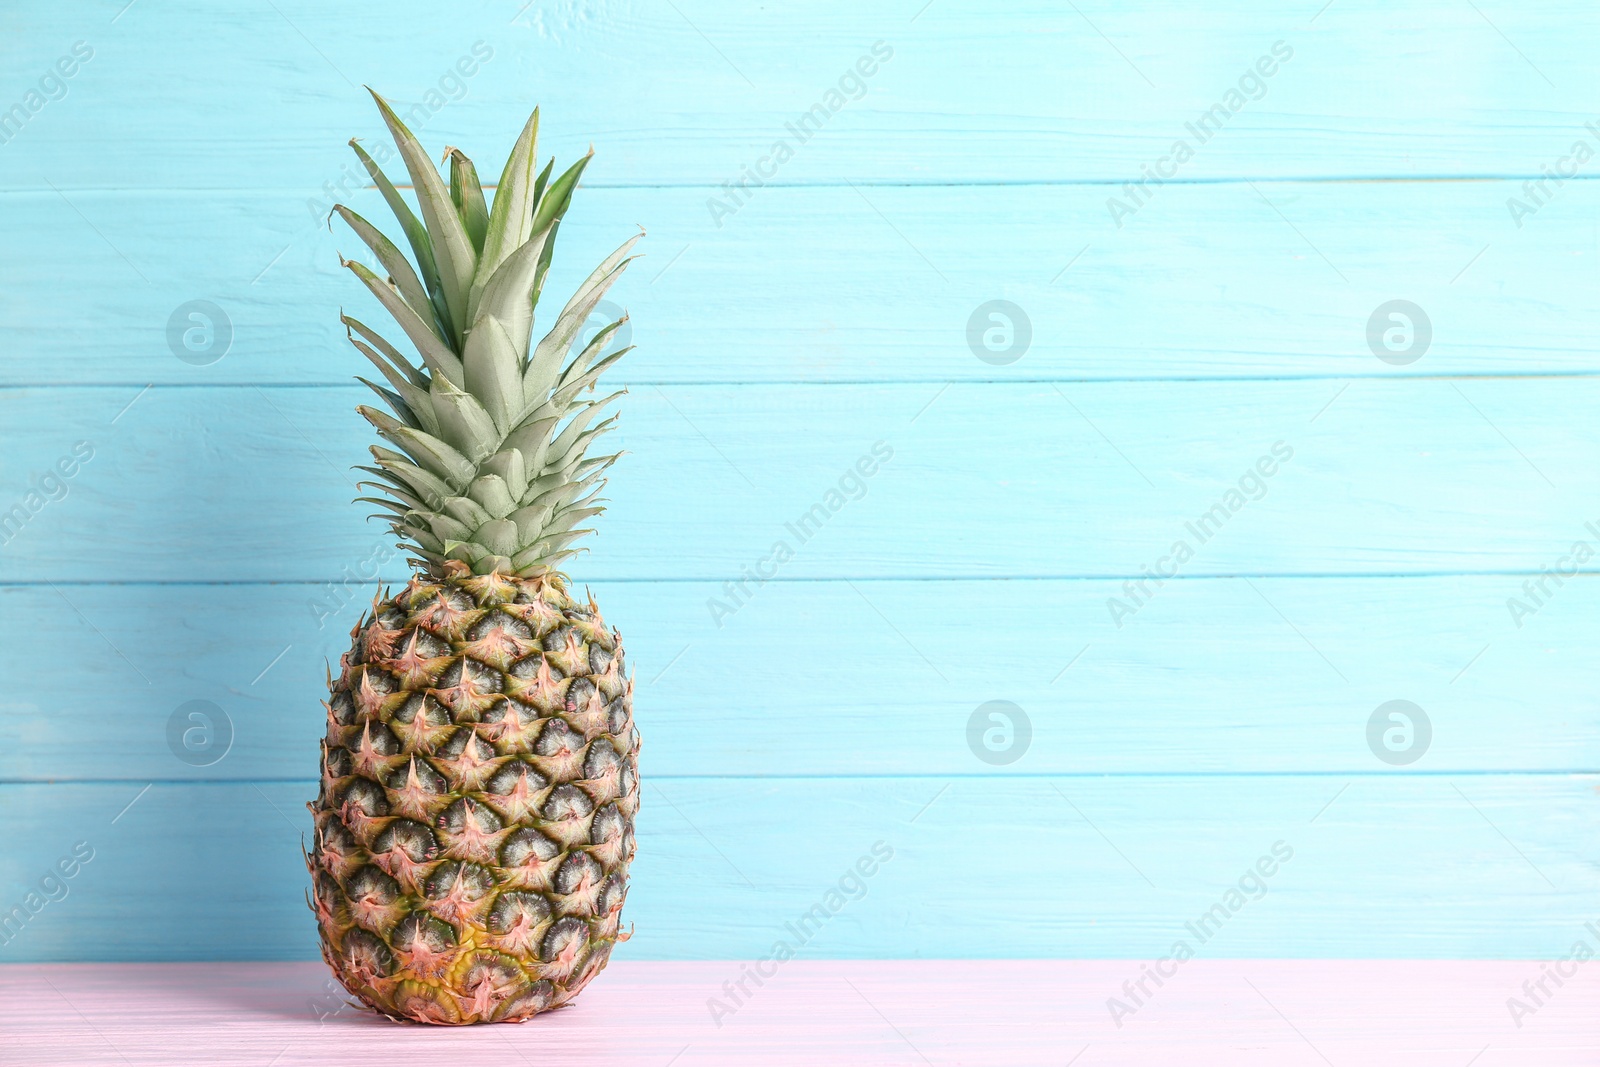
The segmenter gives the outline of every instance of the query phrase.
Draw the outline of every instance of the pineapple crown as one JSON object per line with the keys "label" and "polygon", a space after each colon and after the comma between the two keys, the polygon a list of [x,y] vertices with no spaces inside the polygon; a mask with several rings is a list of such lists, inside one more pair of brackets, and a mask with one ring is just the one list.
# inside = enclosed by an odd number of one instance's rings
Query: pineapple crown
{"label": "pineapple crown", "polygon": [[372,93],[410,175],[421,216],[420,220],[376,163],[353,138],[350,143],[406,234],[416,266],[379,230],[343,204],[334,208],[389,274],[383,279],[361,263],[340,259],[384,306],[421,358],[418,363],[353,316],[341,315],[351,343],[378,368],[389,387],[358,377],[383,400],[387,411],[361,404],[357,409],[391,447],[370,446],[375,465],[357,467],[376,480],[357,483],[386,495],[356,498],[378,506],[416,565],[441,578],[465,566],[476,574],[546,575],[578,552],[573,543],[592,531],[579,525],[602,511],[603,474],[621,453],[589,456],[591,445],[615,425],[616,415],[594,421],[623,391],[592,399],[598,376],[632,348],[601,354],[627,316],[604,327],[577,353],[567,355],[590,313],[631,260],[627,255],[643,231],[608,256],[583,282],[540,341],[533,342],[534,311],[551,260],[557,229],[593,149],[552,181],[554,159],[536,174],[537,108],[526,122],[488,206],[472,162],[457,149],[448,149],[449,188],[417,140],[382,97]]}

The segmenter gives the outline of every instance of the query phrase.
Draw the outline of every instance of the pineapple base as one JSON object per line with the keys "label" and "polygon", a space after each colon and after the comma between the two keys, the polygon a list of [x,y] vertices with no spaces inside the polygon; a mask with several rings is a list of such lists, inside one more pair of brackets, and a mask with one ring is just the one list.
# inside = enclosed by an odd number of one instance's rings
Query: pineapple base
{"label": "pineapple base", "polygon": [[595,605],[576,602],[558,572],[528,579],[502,574],[475,575],[453,562],[442,577],[417,576],[392,598],[378,600],[352,631],[353,642],[330,686],[319,793],[311,805],[315,841],[306,856],[323,955],[342,985],[365,1005],[393,1019],[435,1024],[522,1021],[566,1003],[604,968],[614,944],[630,936],[619,928],[639,802],[638,739],[619,633],[607,630]]}

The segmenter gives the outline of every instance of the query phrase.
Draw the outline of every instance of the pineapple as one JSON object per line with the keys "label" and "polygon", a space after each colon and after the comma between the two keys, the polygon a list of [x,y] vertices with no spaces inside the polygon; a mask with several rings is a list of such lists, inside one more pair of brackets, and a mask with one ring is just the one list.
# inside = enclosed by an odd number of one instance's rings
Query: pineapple
{"label": "pineapple", "polygon": [[387,408],[357,407],[387,445],[371,447],[373,497],[418,571],[393,597],[381,592],[352,632],[353,645],[332,677],[308,865],[323,956],[349,993],[387,1017],[427,1023],[519,1022],[569,1001],[603,968],[618,941],[639,800],[638,749],[620,635],[607,628],[592,597],[576,598],[561,570],[601,506],[602,475],[618,455],[590,455],[616,417],[595,420],[619,394],[593,399],[596,378],[629,350],[603,352],[622,319],[571,353],[585,320],[630,261],[631,238],[589,275],[540,341],[532,337],[533,318],[558,226],[591,153],[551,181],[553,163],[536,173],[537,109],[526,123],[488,205],[470,159],[451,148],[449,187],[390,105],[373,94],[413,182],[420,221],[368,153],[350,142],[409,239],[416,267],[372,225],[342,204],[334,209],[378,258],[387,280],[358,262],[342,261],[386,308],[421,360],[413,360],[362,322],[343,316],[351,341],[378,369],[388,386],[363,379]]}

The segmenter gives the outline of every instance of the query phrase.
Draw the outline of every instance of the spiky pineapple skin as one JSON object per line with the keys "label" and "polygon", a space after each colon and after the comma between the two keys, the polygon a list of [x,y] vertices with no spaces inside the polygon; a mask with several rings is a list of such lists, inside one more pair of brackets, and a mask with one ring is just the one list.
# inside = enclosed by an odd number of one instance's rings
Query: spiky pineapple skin
{"label": "spiky pineapple skin", "polygon": [[308,858],[323,955],[349,993],[385,1016],[427,1023],[519,1022],[569,1001],[604,967],[615,943],[629,936],[619,928],[639,802],[638,739],[620,635],[607,630],[593,601],[576,602],[562,576],[473,575],[453,564],[442,577],[417,576],[395,596],[377,601],[352,632],[353,645],[330,682],[320,790],[310,807],[316,828]]}

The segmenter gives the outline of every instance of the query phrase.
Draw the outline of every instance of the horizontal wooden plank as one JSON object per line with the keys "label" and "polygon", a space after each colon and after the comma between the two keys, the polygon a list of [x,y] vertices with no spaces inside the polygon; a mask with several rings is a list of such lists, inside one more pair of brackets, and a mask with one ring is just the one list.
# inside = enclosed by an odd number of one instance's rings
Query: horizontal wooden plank
{"label": "horizontal wooden plank", "polygon": [[[1185,939],[1200,957],[1555,958],[1581,936],[1600,886],[1592,845],[1600,828],[1595,776],[1467,776],[1024,779],[652,779],[648,767],[627,918],[637,928],[621,959],[755,959],[880,841],[892,854],[803,948],[808,958],[1154,957]],[[298,853],[312,783],[114,784],[0,786],[0,809],[11,832],[0,865],[0,899],[8,913],[82,840],[94,856],[0,948],[6,961],[315,959],[314,923],[302,897],[306,875]],[[1216,904],[1227,914],[1188,932]],[[1267,875],[1246,879],[1264,855]],[[1226,904],[1230,889],[1251,896]]]}
{"label": "horizontal wooden plank", "polygon": [[[1589,74],[1597,12],[1581,2],[1388,5],[1375,0],[1346,0],[1325,10],[1237,0],[1193,10],[1155,2],[1060,5],[1041,0],[1000,5],[849,3],[752,7],[725,0],[680,4],[592,0],[551,10],[506,3],[338,8],[295,0],[225,15],[197,0],[125,12],[111,0],[90,8],[29,6],[0,52],[11,75],[3,98],[32,108],[4,161],[5,183],[45,189],[131,183],[143,188],[282,187],[310,196],[341,176],[346,138],[381,133],[360,85],[371,84],[422,111],[416,120],[436,142],[501,151],[534,102],[543,104],[552,147],[571,155],[592,139],[605,150],[607,180],[645,184],[733,181],[786,137],[796,153],[775,170],[781,182],[1135,179],[1184,136],[1197,146],[1183,177],[1512,173],[1538,177],[1594,116]],[[94,51],[68,80],[41,82],[78,40]],[[1218,104],[1233,113],[1209,143],[1185,129]],[[828,117],[805,139],[786,128],[818,104]],[[850,77],[878,40],[893,56],[859,80]],[[1273,63],[1278,41],[1291,58]]]}
{"label": "horizontal wooden plank", "polygon": [[[562,230],[560,255],[545,297],[557,306],[587,271],[639,224],[648,228],[644,257],[613,291],[614,314],[627,308],[635,351],[618,369],[619,380],[641,382],[1049,380],[1592,373],[1599,370],[1591,326],[1600,310],[1590,218],[1600,206],[1600,182],[1571,182],[1519,227],[1505,207],[1518,182],[1193,184],[1161,188],[1130,217],[1110,218],[1107,186],[768,189],[719,227],[706,213],[704,189],[584,189]],[[29,254],[0,260],[0,316],[12,341],[0,383],[346,383],[368,365],[343,339],[340,307],[374,324],[388,320],[338,260],[361,249],[341,222],[331,232],[301,198],[288,193],[46,192],[2,196],[19,248],[49,248],[52,262],[71,263],[72,287]],[[1377,358],[1368,327],[1380,306],[1402,298],[1421,308],[1429,339],[1390,338],[1406,354]],[[184,309],[199,299],[215,304],[226,322],[211,334]],[[388,213],[375,191],[357,190],[350,202],[375,220]],[[984,307],[1009,300],[1008,325]]]}
{"label": "horizontal wooden plank", "polygon": [[[1600,766],[1589,650],[1600,642],[1600,585],[1590,578],[1569,582],[1533,614],[1514,620],[1506,601],[1527,599],[1514,576],[1462,578],[1197,580],[1172,583],[1118,628],[1105,603],[1122,592],[1112,581],[777,582],[761,588],[732,614],[714,616],[708,604],[727,595],[710,583],[598,583],[591,587],[609,622],[622,628],[638,686],[637,709],[652,772],[667,775],[824,775],[1376,772],[1389,770],[1368,734],[1369,719],[1390,700],[1412,701],[1428,720],[1427,736],[1393,739],[1417,771],[1581,770]],[[348,586],[32,586],[0,588],[0,641],[12,663],[27,666],[0,705],[0,776],[10,781],[300,778],[314,772],[325,662],[337,662],[371,585]],[[205,701],[217,727],[194,752],[175,746],[167,727],[191,701]]]}
{"label": "horizontal wooden plank", "polygon": [[1576,970],[1514,1028],[1505,998],[1544,973],[1534,961],[1192,960],[1145,987],[1132,1014],[1113,1017],[1109,1001],[1133,1006],[1121,983],[1143,978],[1146,960],[793,960],[732,995],[721,986],[744,975],[739,961],[615,961],[572,1005],[520,1027],[465,1027],[446,1031],[396,1027],[342,1004],[321,961],[214,964],[48,964],[0,966],[0,992],[19,1009],[8,1025],[8,1049],[20,1064],[83,1067],[157,1061],[171,1067],[257,1067],[265,1050],[276,1050],[280,1067],[389,1063],[414,1057],[419,1046],[457,1063],[504,1059],[507,1046],[528,1062],[579,1062],[605,1067],[682,1061],[694,1065],[926,1064],[1001,1067],[1062,1063],[1064,1054],[1098,1066],[1181,1062],[1209,1067],[1310,1067],[1358,1063],[1384,1067],[1459,1067],[1475,1054],[1483,1064],[1539,1063],[1545,1067],[1591,1065],[1600,1049],[1591,1022],[1600,994],[1592,967]]}
{"label": "horizontal wooden plank", "polygon": [[[1538,571],[1585,537],[1599,473],[1593,467],[1600,380],[1521,379],[1484,383],[1413,379],[1393,382],[1276,382],[644,388],[625,399],[617,443],[627,450],[608,491],[614,502],[590,555],[571,568],[579,580],[658,578],[731,580],[748,570],[790,578],[1135,576],[1149,567],[1186,576]],[[363,522],[348,466],[364,458],[366,425],[350,410],[364,391],[354,388],[41,389],[0,391],[0,412],[12,441],[0,514],[37,507],[0,551],[0,581],[333,580],[381,547],[380,526]],[[56,485],[58,501],[28,492],[63,461],[77,473]],[[94,458],[75,466],[71,451],[86,441]]]}

